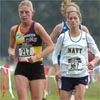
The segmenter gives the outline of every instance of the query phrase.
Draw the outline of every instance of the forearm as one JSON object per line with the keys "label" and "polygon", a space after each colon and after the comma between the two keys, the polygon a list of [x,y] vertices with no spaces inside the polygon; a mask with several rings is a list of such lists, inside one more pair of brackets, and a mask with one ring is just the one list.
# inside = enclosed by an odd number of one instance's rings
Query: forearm
{"label": "forearm", "polygon": [[10,54],[15,54],[15,52],[16,46],[14,45],[9,45],[8,52]]}
{"label": "forearm", "polygon": [[38,59],[45,57],[47,55],[54,50],[54,46],[52,44],[51,46],[47,46],[42,52],[36,55]]}
{"label": "forearm", "polygon": [[60,70],[60,69],[58,64],[56,64],[54,65],[55,71],[56,72]]}
{"label": "forearm", "polygon": [[31,63],[33,63],[37,61],[42,59],[43,58],[51,52],[53,51],[53,46],[47,46],[42,52],[35,55],[30,56],[30,58],[28,58],[28,61]]}
{"label": "forearm", "polygon": [[95,66],[97,64],[100,59],[97,55],[92,61],[94,64]]}

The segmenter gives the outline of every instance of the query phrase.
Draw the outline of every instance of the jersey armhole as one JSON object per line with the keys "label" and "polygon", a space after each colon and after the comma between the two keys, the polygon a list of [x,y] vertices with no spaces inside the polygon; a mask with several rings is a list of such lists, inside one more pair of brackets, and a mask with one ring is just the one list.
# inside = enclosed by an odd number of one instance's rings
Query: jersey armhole
{"label": "jersey armhole", "polygon": [[15,32],[16,34],[20,25],[17,25],[17,27]]}

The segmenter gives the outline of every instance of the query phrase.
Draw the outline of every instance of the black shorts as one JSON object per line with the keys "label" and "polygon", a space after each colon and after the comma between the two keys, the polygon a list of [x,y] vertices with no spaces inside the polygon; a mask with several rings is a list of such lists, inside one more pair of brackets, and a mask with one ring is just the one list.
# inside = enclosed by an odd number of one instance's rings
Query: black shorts
{"label": "black shorts", "polygon": [[25,62],[18,62],[17,66],[16,67],[15,73],[13,74],[18,75],[22,75],[26,77],[30,80],[44,79],[45,79],[44,66],[42,62],[31,63]]}
{"label": "black shorts", "polygon": [[61,90],[69,91],[74,89],[75,87],[76,86],[80,84],[87,85],[88,83],[88,76],[84,76],[86,77],[75,78],[63,77],[61,79]]}

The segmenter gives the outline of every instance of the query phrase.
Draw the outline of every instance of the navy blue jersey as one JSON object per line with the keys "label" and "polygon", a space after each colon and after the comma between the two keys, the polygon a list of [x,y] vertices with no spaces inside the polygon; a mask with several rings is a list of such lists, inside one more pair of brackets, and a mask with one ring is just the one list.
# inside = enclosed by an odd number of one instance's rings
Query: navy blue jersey
{"label": "navy blue jersey", "polygon": [[63,24],[62,28],[61,33],[63,33],[69,30],[70,29],[66,21],[62,21],[64,22],[61,24]]}

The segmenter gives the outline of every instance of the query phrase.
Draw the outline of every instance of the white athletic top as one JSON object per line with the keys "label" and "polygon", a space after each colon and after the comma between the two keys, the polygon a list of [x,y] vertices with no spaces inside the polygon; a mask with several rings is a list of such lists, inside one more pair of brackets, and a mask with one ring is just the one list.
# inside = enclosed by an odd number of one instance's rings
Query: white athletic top
{"label": "white athletic top", "polygon": [[60,68],[62,75],[62,76],[69,77],[83,77],[88,75],[88,69],[87,65],[88,61],[88,47],[91,48],[92,51],[94,55],[99,57],[100,59],[100,53],[94,40],[90,34],[88,34],[81,30],[81,32],[79,36],[75,37],[70,37],[69,32],[70,31],[67,31],[59,36],[56,44],[55,50],[54,50],[52,58],[53,64],[58,64],[58,56],[61,50],[60,66]]}

